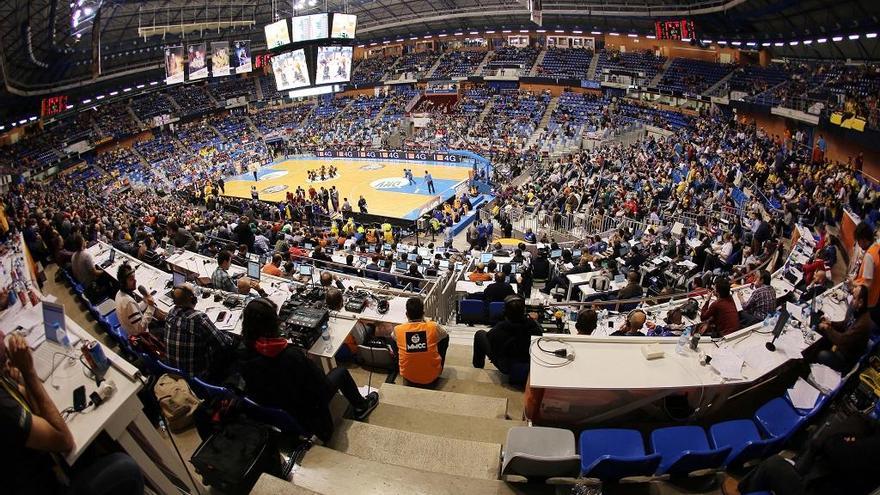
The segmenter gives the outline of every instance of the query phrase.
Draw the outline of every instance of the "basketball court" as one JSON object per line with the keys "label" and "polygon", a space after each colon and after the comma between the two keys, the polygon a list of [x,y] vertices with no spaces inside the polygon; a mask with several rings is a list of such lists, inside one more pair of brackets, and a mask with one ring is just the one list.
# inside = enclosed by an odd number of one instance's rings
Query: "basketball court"
{"label": "basketball court", "polygon": [[[283,201],[288,191],[294,192],[298,186],[307,191],[312,186],[317,190],[334,186],[339,192],[340,206],[347,197],[354,211],[358,211],[357,203],[361,194],[367,200],[367,213],[411,220],[417,219],[426,207],[433,206],[454,196],[465,187],[472,167],[467,164],[451,164],[439,162],[397,161],[387,161],[371,159],[314,158],[282,160],[258,170],[258,179],[255,184],[252,172],[226,178],[225,192],[227,196],[250,198],[250,187],[256,184],[260,200]],[[332,163],[338,170],[336,177],[310,182],[307,177],[307,170],[318,170],[323,165],[328,168]],[[424,178],[425,171],[429,172],[433,179],[435,193],[429,194]],[[404,176],[404,168],[412,170],[416,184],[410,184]]]}

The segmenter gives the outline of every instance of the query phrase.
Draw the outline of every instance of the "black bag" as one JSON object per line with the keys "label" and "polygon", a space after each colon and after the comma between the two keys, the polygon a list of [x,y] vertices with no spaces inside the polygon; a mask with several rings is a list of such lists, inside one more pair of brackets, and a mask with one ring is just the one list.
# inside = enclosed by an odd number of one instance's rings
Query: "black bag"
{"label": "black bag", "polygon": [[248,494],[260,476],[264,473],[281,477],[281,467],[280,452],[269,427],[249,420],[243,417],[237,417],[224,424],[220,430],[201,444],[191,458],[191,462],[203,479],[203,483],[208,486],[213,486],[224,493],[233,494]]}

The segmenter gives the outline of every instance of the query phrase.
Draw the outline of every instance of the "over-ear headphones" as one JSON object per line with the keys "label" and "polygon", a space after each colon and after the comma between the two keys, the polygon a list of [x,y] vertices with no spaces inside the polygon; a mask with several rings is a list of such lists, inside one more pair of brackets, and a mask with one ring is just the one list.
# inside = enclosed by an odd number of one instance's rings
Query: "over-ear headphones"
{"label": "over-ear headphones", "polygon": [[389,300],[385,299],[378,299],[377,304],[377,310],[379,314],[384,314],[388,312],[390,308]]}

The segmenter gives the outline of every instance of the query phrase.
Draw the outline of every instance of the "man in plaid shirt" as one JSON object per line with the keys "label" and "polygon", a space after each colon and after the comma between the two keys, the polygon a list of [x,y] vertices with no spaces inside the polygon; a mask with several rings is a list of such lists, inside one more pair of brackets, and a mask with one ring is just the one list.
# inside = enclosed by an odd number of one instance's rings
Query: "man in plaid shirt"
{"label": "man in plaid shirt", "polygon": [[205,313],[194,309],[197,300],[191,284],[184,284],[174,289],[173,297],[174,307],[167,315],[165,340],[168,364],[191,376],[208,377],[214,375],[214,371],[223,369],[233,354],[234,340],[231,334],[218,330],[210,319]]}
{"label": "man in plaid shirt", "polygon": [[222,290],[228,292],[236,292],[237,290],[236,284],[229,275],[228,271],[231,265],[232,256],[230,252],[224,250],[217,254],[217,260],[218,266],[212,274],[212,284],[214,289]]}
{"label": "man in plaid shirt", "polygon": [[742,328],[762,321],[766,316],[774,311],[776,306],[776,296],[775,289],[770,285],[771,281],[771,276],[769,272],[765,270],[761,270],[754,285],[755,288],[747,302],[743,306],[740,315],[741,326]]}

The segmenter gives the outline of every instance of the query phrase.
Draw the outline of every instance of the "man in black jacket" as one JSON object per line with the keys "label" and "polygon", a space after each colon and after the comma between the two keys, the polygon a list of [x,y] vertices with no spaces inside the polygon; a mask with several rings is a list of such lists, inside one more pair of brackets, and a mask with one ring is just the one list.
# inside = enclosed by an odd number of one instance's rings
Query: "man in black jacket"
{"label": "man in black jacket", "polygon": [[370,392],[366,398],[362,396],[347,369],[337,367],[327,375],[299,349],[288,346],[287,340],[280,336],[279,324],[276,305],[267,299],[259,298],[251,301],[244,309],[242,332],[244,347],[240,352],[238,361],[248,396],[263,406],[280,408],[286,411],[298,421],[302,427],[325,442],[329,441],[333,432],[333,422],[328,405],[338,390],[344,395],[352,407],[352,416],[358,420],[364,420],[378,404],[379,398],[377,392]]}
{"label": "man in black jacket", "polygon": [[511,285],[506,280],[506,276],[504,272],[496,272],[494,275],[494,281],[485,288],[483,292],[484,296],[484,301],[488,303],[504,301],[506,297],[515,293]]}
{"label": "man in black jacket", "polygon": [[504,319],[487,332],[482,330],[476,332],[474,339],[473,365],[477,368],[483,368],[485,364],[485,359],[487,355],[491,361],[502,373],[510,374],[518,368],[527,368],[530,360],[529,351],[532,336],[538,336],[542,335],[541,329],[535,321],[525,314],[525,300],[515,295],[505,297]]}

